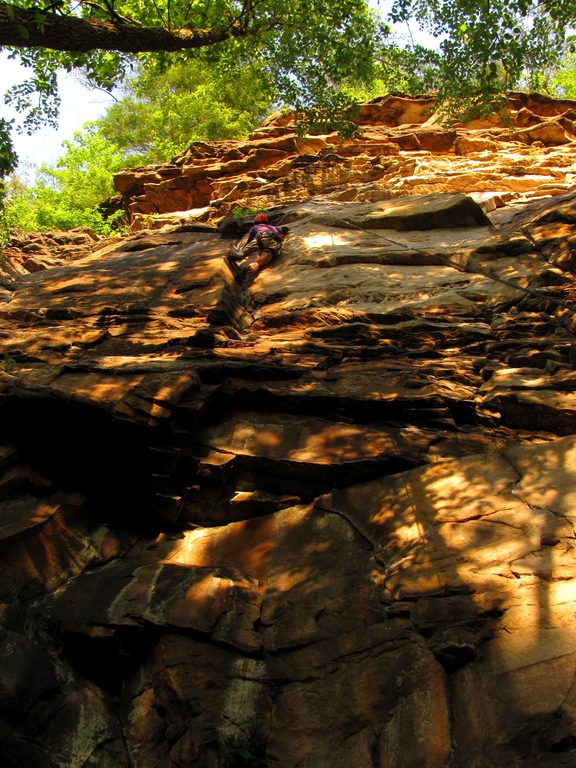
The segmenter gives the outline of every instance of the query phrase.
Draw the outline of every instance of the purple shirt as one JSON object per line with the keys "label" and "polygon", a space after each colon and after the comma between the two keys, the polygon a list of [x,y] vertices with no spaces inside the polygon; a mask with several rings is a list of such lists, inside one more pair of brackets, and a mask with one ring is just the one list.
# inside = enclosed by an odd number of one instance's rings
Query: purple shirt
{"label": "purple shirt", "polygon": [[247,243],[251,242],[258,234],[262,234],[263,232],[268,231],[273,235],[279,243],[283,238],[283,234],[281,230],[274,226],[269,224],[263,223],[258,223],[253,225],[249,232],[248,236]]}

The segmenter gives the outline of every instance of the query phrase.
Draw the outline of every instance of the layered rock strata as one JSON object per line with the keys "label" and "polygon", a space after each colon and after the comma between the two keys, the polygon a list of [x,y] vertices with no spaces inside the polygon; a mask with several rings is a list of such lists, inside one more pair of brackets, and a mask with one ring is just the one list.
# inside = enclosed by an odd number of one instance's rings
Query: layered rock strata
{"label": "layered rock strata", "polygon": [[536,94],[512,93],[500,113],[464,124],[443,122],[432,97],[415,99],[389,95],[360,106],[357,117],[358,133],[354,139],[343,140],[337,131],[315,135],[298,136],[290,113],[270,116],[247,141],[196,142],[170,163],[117,173],[114,184],[134,229],[193,220],[214,222],[239,209],[267,208],[272,204],[289,205],[321,194],[335,201],[374,201],[441,192],[461,192],[487,198],[493,206],[522,197],[556,194],[572,189],[575,171],[572,144],[576,136],[576,101],[546,99]]}
{"label": "layered rock strata", "polygon": [[[293,188],[286,203],[247,194],[246,201],[271,210],[271,219],[291,227],[282,257],[245,289],[236,282],[224,256],[248,218],[214,219],[228,208],[211,200],[204,218],[96,244],[89,255],[46,269],[7,277],[1,315],[0,578],[0,757],[7,768],[129,768],[277,766],[281,768],[560,768],[576,761],[575,617],[576,337],[573,240],[576,234],[576,192],[543,188],[537,172],[519,195],[505,202],[500,177],[484,176],[482,197],[466,189],[460,154],[443,155],[444,170],[431,194],[382,196],[369,174],[325,188],[319,197]],[[562,126],[562,144],[520,145],[541,165],[564,158],[562,184],[570,184],[570,104],[531,99],[540,106],[539,123],[510,101],[527,126]],[[422,144],[436,128],[415,129],[429,102],[398,99],[397,130],[406,119]],[[496,127],[488,166],[506,166],[509,148]],[[485,141],[486,127],[457,129],[457,141]],[[205,167],[221,162],[220,145],[205,145]],[[262,127],[260,137],[293,129],[279,121]],[[364,108],[376,114],[386,99]],[[274,163],[254,166],[264,175]]]}

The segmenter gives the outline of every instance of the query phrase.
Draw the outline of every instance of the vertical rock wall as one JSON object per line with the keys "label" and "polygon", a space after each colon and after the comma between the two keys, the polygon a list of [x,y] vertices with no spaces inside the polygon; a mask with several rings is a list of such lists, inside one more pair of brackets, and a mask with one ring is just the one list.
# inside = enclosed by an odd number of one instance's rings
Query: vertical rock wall
{"label": "vertical rock wall", "polygon": [[[576,194],[571,190],[570,104],[517,97],[510,105],[526,129],[563,131],[560,144],[519,141],[516,150],[535,164],[511,171],[509,142],[479,126],[455,131],[462,154],[432,151],[396,148],[397,170],[412,164],[414,173],[383,182],[370,174],[383,155],[371,155],[366,136],[329,161],[292,143],[291,174],[322,166],[334,185],[318,196],[287,184],[286,204],[267,197],[273,221],[291,227],[283,255],[246,288],[236,282],[225,256],[247,218],[212,223],[227,205],[213,201],[181,222],[95,246],[90,254],[33,272],[15,268],[3,277],[0,480],[0,758],[6,768],[144,768],[276,766],[286,768],[560,768],[576,761],[574,579],[576,430],[573,248]],[[366,105],[366,133],[375,114],[411,143],[444,142],[446,134],[425,114],[428,101],[395,99]],[[232,162],[264,177],[283,160],[260,164],[261,142],[293,140],[290,124],[266,123]],[[195,171],[205,182],[221,160],[222,146],[201,145]],[[237,179],[234,205],[263,200]],[[428,194],[400,194],[421,189],[425,162],[436,181]],[[504,200],[503,181],[526,186]],[[552,166],[555,188],[543,188]]]}

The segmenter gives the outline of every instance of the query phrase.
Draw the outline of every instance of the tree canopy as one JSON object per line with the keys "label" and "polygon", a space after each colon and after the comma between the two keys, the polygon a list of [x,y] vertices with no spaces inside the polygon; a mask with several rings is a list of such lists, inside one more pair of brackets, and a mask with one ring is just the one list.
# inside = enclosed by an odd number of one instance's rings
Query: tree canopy
{"label": "tree canopy", "polygon": [[141,66],[126,80],[118,97],[97,120],[86,124],[68,141],[63,142],[61,155],[54,165],[43,164],[36,170],[34,183],[30,186],[13,174],[5,186],[6,195],[3,213],[0,217],[0,240],[2,236],[2,221],[8,230],[54,230],[88,226],[99,233],[108,234],[122,223],[121,211],[114,211],[115,206],[104,203],[113,195],[113,174],[124,168],[169,161],[196,140],[244,139],[270,109],[265,89],[258,88],[259,72],[248,67],[239,82],[229,82],[217,66],[196,67],[193,62],[177,62],[165,72],[156,74]]}
{"label": "tree canopy", "polygon": [[[81,68],[92,83],[111,90],[139,62],[157,72],[178,60],[193,60],[199,68],[217,61],[233,83],[252,65],[260,72],[257,87],[281,104],[300,110],[315,107],[319,116],[345,113],[350,94],[341,85],[353,83],[356,87],[379,81],[384,84],[394,80],[393,74],[401,72],[408,83],[411,64],[425,76],[415,80],[430,84],[447,103],[472,106],[522,82],[529,85],[531,76],[548,68],[563,52],[566,31],[576,20],[575,0],[388,0],[386,19],[378,14],[372,0],[158,0],[144,3],[140,0],[14,0],[10,3],[0,2],[0,45],[30,69],[31,78],[8,89],[5,98],[25,115],[22,126],[31,132],[42,120],[56,121],[58,109],[57,70]],[[435,42],[426,50],[410,44],[397,44],[391,36],[391,23],[421,26]],[[5,123],[0,123],[0,149],[9,147]]]}
{"label": "tree canopy", "polygon": [[397,22],[415,21],[439,41],[440,56],[436,78],[439,99],[473,103],[479,99],[489,103],[491,98],[520,85],[530,88],[542,82],[542,73],[558,64],[566,49],[567,33],[576,21],[576,3],[572,0],[395,0],[390,17]]}
{"label": "tree canopy", "polygon": [[109,90],[120,81],[136,60],[145,61],[147,66],[162,69],[178,57],[195,59],[200,67],[206,61],[219,60],[235,77],[235,68],[253,62],[268,74],[269,84],[279,100],[296,105],[306,105],[347,76],[366,82],[370,80],[378,48],[387,31],[374,12],[364,0],[193,0],[157,0],[150,4],[137,0],[104,0],[100,3],[89,0],[56,0],[49,4],[20,0],[11,4],[0,3],[0,43],[31,70],[31,79],[8,90],[7,97],[19,110],[26,111],[25,127],[33,129],[40,118],[55,117],[58,108],[56,70],[82,68],[90,81]]}
{"label": "tree canopy", "polygon": [[248,67],[239,82],[229,82],[217,66],[196,67],[193,62],[178,62],[159,75],[140,65],[134,74],[127,78],[118,97],[95,122],[87,123],[68,141],[63,142],[61,155],[54,165],[43,164],[36,170],[34,184],[28,185],[14,174],[7,180],[4,213],[0,217],[0,240],[2,235],[2,218],[5,228],[12,230],[39,230],[68,229],[85,226],[107,235],[119,224],[113,204],[103,204],[113,193],[113,173],[124,168],[167,161],[188,147],[192,140],[244,139],[270,109],[265,89],[258,88],[259,72]]}
{"label": "tree canopy", "polygon": [[217,65],[198,67],[192,62],[179,61],[161,73],[152,72],[140,64],[133,75],[128,78],[117,100],[111,104],[96,122],[99,131],[107,141],[125,152],[125,161],[147,163],[167,161],[186,148],[194,140],[245,139],[271,109],[273,98],[268,92],[267,83],[259,71],[253,67],[238,68],[236,77],[232,80]]}

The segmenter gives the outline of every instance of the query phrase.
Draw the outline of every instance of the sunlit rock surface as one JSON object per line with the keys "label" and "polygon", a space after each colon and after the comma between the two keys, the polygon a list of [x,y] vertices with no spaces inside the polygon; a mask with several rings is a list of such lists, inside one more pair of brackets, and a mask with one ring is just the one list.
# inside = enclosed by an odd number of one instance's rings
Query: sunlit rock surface
{"label": "sunlit rock surface", "polygon": [[[269,119],[248,142],[196,143],[170,166],[128,172],[117,178],[136,229],[125,239],[100,241],[86,232],[70,236],[71,250],[42,252],[43,265],[26,264],[25,242],[11,244],[2,263],[0,365],[0,764],[9,768],[259,768],[555,768],[576,766],[576,385],[575,292],[576,192],[573,185],[576,105],[516,93],[503,119],[447,129],[433,116],[433,100],[390,97],[363,106],[360,138],[341,144],[336,135],[296,138],[288,117]],[[245,289],[236,282],[224,256],[250,219],[227,214],[246,207],[266,208],[274,222],[291,227],[282,257]]]}
{"label": "sunlit rock surface", "polygon": [[512,93],[504,110],[485,119],[447,126],[437,112],[433,98],[412,99],[390,94],[360,107],[357,117],[358,133],[354,139],[343,140],[336,131],[314,136],[298,136],[290,114],[271,115],[248,141],[195,142],[169,164],[126,171],[115,176],[115,187],[136,228],[194,221],[213,221],[237,210],[293,204],[318,195],[333,201],[366,201],[371,203],[405,196],[459,191],[480,198],[489,209],[506,202],[569,191],[574,183],[573,142],[576,138],[576,101],[548,99],[537,94]]}

